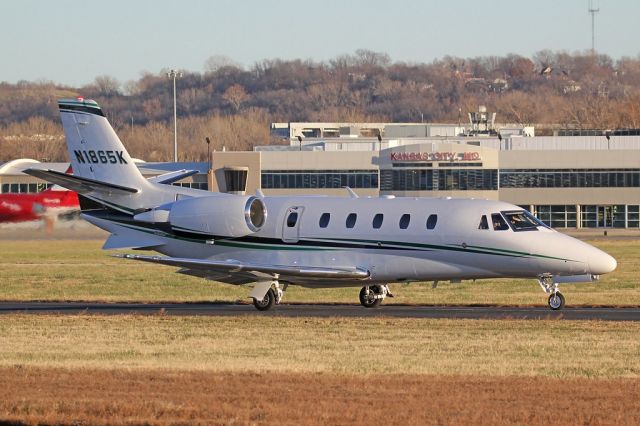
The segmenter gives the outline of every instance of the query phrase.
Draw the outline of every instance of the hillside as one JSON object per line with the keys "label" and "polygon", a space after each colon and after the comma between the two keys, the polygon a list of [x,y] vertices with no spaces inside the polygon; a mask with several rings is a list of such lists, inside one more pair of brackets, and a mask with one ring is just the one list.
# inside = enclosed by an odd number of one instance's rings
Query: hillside
{"label": "hillside", "polygon": [[[497,121],[536,126],[543,133],[553,127],[614,129],[640,127],[640,58],[613,59],[605,55],[541,51],[530,58],[514,55],[499,57],[460,58],[446,57],[430,63],[413,64],[394,62],[384,53],[360,50],[353,54],[338,57],[327,62],[266,60],[244,69],[223,58],[212,58],[205,73],[186,72],[177,80],[180,160],[204,160],[206,155],[205,136],[211,137],[213,149],[244,149],[271,143],[268,123],[279,121],[343,121],[452,122],[465,121],[466,113],[481,104],[498,113]],[[169,160],[172,152],[172,83],[162,71],[123,84],[108,76],[97,76],[93,84],[78,88],[61,87],[51,82],[20,82],[16,85],[0,83],[0,163],[18,157],[28,157],[53,161],[66,159],[56,103],[59,97],[82,96],[97,100],[133,155],[151,161]]]}

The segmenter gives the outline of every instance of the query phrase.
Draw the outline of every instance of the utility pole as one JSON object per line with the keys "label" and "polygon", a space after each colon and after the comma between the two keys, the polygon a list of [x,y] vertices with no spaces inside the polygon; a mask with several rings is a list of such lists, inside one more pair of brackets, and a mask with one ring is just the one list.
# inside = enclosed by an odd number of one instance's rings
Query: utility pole
{"label": "utility pole", "polygon": [[592,55],[595,55],[595,15],[598,11],[599,13],[599,8],[596,4],[594,7],[594,2],[593,0],[589,0],[589,7],[588,11],[591,15],[592,25],[592,44],[591,51]]}
{"label": "utility pole", "polygon": [[183,73],[172,69],[167,73],[167,77],[173,79],[173,95],[174,117],[174,162],[178,162],[177,145],[177,123],[176,100],[176,78],[182,77]]}

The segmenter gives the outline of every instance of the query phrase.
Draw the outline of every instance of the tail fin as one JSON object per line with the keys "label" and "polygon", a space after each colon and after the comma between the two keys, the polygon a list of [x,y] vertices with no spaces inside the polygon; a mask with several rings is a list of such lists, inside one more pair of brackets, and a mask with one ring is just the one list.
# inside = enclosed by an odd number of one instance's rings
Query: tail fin
{"label": "tail fin", "polygon": [[147,186],[147,182],[134,163],[100,108],[95,101],[80,98],[76,99],[63,99],[58,102],[64,131],[74,176],[115,185],[141,189]]}

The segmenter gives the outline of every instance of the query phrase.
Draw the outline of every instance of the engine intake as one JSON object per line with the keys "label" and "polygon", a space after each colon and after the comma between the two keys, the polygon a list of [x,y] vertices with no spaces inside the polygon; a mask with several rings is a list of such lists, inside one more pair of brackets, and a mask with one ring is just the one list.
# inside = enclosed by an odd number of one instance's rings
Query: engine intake
{"label": "engine intake", "polygon": [[169,213],[169,222],[174,230],[217,236],[232,237],[239,237],[258,232],[266,222],[267,214],[266,207],[262,199],[252,196],[217,195],[204,197],[190,198],[176,201],[172,206]]}

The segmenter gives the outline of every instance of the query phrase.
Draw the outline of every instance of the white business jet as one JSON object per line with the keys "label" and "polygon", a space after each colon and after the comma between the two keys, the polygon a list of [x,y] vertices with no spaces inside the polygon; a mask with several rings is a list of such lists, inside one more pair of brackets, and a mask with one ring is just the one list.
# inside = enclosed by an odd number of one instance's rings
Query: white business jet
{"label": "white business jet", "polygon": [[96,102],[80,98],[60,100],[59,107],[74,176],[49,170],[30,169],[26,172],[80,193],[82,216],[89,222],[111,233],[103,249],[142,249],[156,251],[164,256],[126,254],[123,258],[179,267],[180,273],[232,284],[254,284],[250,295],[257,310],[266,310],[279,303],[288,284],[315,288],[360,287],[360,303],[366,307],[376,307],[390,294],[389,283],[496,278],[535,278],[548,295],[550,309],[563,308],[565,298],[558,290],[559,283],[590,282],[616,269],[616,260],[597,248],[553,230],[522,208],[503,202],[473,199],[384,197],[360,198],[347,188],[343,197],[295,196],[243,196],[177,187],[144,179]]}

